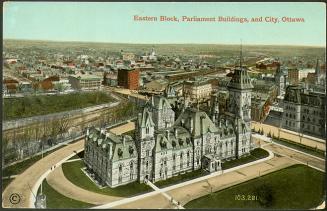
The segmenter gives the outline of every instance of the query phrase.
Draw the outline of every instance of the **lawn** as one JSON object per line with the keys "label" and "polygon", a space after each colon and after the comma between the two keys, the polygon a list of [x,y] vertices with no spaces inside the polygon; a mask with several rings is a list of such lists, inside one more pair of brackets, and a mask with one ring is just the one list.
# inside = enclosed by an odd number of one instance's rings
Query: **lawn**
{"label": "lawn", "polygon": [[74,93],[62,95],[54,95],[48,96],[44,95],[34,96],[28,96],[21,98],[16,98],[4,99],[4,115],[3,119],[4,121],[28,117],[66,111],[83,108],[100,104],[108,103],[113,102],[113,98],[103,92],[89,92],[85,93]]}
{"label": "lawn", "polygon": [[176,176],[174,176],[166,180],[162,180],[155,183],[156,186],[161,188],[164,187],[176,184],[183,182],[200,177],[208,174],[200,168],[199,170],[197,170],[189,172],[182,174],[180,174]]}
{"label": "lawn", "polygon": [[4,191],[6,187],[10,184],[10,182],[14,180],[13,178],[9,179],[2,179],[2,193]]}
{"label": "lawn", "polygon": [[286,139],[280,138],[282,139],[273,139],[273,141],[279,144],[281,144],[288,147],[310,154],[321,158],[325,158],[325,156],[324,151],[313,147],[308,146],[295,142]]}
{"label": "lawn", "polygon": [[119,186],[115,188],[106,187],[106,188],[101,189],[96,186],[82,171],[81,168],[85,167],[85,165],[83,161],[77,161],[73,162],[63,163],[62,167],[65,177],[74,184],[84,189],[98,193],[114,196],[125,197],[136,195],[143,193],[152,191],[152,188],[147,185],[143,184],[145,183],[140,184],[139,182],[135,182],[125,185]]}
{"label": "lawn", "polygon": [[[84,202],[75,200],[67,197],[63,195],[55,190],[48,184],[46,180],[44,180],[43,183],[43,192],[46,196],[47,197],[46,200],[47,208],[87,208],[95,206],[96,205],[86,203]],[[39,188],[38,193],[40,192],[40,189]]]}
{"label": "lawn", "polygon": [[260,159],[264,158],[269,156],[269,153],[265,150],[261,148],[257,148],[253,150],[252,150],[248,156],[242,157],[238,159],[227,161],[223,163],[222,164],[222,168],[223,170],[227,169],[244,164]]}
{"label": "lawn", "polygon": [[[8,176],[21,174],[24,171],[42,158],[42,154],[35,156],[28,159],[12,165],[7,167],[2,170],[2,176]],[[63,145],[55,149],[48,151],[43,154],[44,157],[49,154],[65,146]]]}
{"label": "lawn", "polygon": [[309,209],[318,206],[322,201],[325,191],[325,174],[314,169],[301,164],[298,164],[269,174],[246,182],[199,198],[189,202],[183,207],[188,208],[243,208],[252,209],[256,208],[283,209]]}

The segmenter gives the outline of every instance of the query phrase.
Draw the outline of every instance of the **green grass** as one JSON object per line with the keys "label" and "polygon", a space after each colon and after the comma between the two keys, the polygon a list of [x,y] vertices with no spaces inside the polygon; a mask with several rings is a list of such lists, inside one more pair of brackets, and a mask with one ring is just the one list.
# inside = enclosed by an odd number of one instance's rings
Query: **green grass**
{"label": "green grass", "polygon": [[4,99],[4,117],[3,117],[5,121],[10,120],[28,117],[39,115],[42,115],[59,112],[66,111],[83,108],[100,104],[112,102],[113,98],[103,92],[92,92],[88,93],[74,93],[62,95],[54,95],[48,96],[44,95],[36,96],[27,96],[23,98]]}
{"label": "green grass", "polygon": [[[43,183],[43,192],[46,196],[46,200],[47,208],[87,208],[95,206],[95,205],[72,199],[65,196],[55,190],[48,184],[46,180],[44,180]],[[40,192],[40,188],[39,187],[38,193]]]}
{"label": "green grass", "polygon": [[[28,168],[38,161],[42,158],[42,154],[35,156],[28,159],[12,165],[7,167],[3,169],[2,174],[4,176],[8,176],[21,174],[23,172]],[[49,151],[43,154],[44,157],[49,154],[65,146],[63,145],[55,149]]]}
{"label": "green grass", "polygon": [[273,141],[277,143],[294,149],[299,150],[306,153],[322,158],[325,158],[325,152],[322,150],[312,147],[308,146],[295,142],[285,139],[282,138],[278,140],[279,139],[274,138]]}
{"label": "green grass", "polygon": [[15,179],[13,178],[9,179],[2,179],[2,193],[5,189],[10,183],[11,182]]}
{"label": "green grass", "polygon": [[160,187],[164,187],[176,184],[183,182],[200,177],[206,175],[207,173],[201,169],[200,169],[198,170],[197,170],[185,173],[184,174],[180,174],[176,176],[174,176],[166,180],[162,180],[155,183],[156,186]]}
{"label": "green grass", "polygon": [[115,188],[106,187],[106,188],[101,189],[96,186],[82,171],[81,168],[85,167],[85,165],[83,161],[76,161],[74,162],[64,163],[62,166],[63,171],[66,178],[74,184],[84,189],[98,193],[114,196],[125,197],[127,197],[143,193],[148,192],[152,190],[150,187],[145,184],[140,184],[139,182],[135,182],[125,185],[119,186]]}
{"label": "green grass", "polygon": [[[191,201],[184,206],[186,208],[246,208],[253,208],[286,209],[309,209],[318,206],[322,201],[325,191],[325,174],[314,169],[301,164],[298,164],[269,174],[220,191],[207,195]],[[256,200],[236,200],[237,195],[245,196],[245,199],[248,199],[248,196],[253,196],[257,198]]]}
{"label": "green grass", "polygon": [[222,168],[223,170],[231,168],[244,164],[260,159],[264,158],[269,156],[269,153],[265,150],[261,148],[257,148],[253,150],[252,150],[248,156],[242,157],[238,159],[227,161],[223,163],[222,164]]}

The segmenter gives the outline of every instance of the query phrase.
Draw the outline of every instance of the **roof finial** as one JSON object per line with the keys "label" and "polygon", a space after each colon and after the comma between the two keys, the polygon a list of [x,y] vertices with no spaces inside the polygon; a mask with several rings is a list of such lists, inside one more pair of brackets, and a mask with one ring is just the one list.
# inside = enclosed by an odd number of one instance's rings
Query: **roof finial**
{"label": "roof finial", "polygon": [[239,41],[241,41],[240,50],[240,69],[242,69],[242,58],[243,60],[242,55],[242,39]]}

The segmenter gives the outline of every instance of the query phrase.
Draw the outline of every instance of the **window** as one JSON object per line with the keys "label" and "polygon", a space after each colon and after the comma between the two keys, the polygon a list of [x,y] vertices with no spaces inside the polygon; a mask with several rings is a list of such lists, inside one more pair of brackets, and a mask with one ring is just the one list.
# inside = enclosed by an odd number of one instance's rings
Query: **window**
{"label": "window", "polygon": [[146,127],[146,134],[149,134],[149,127]]}
{"label": "window", "polygon": [[133,180],[134,170],[134,168],[133,170],[134,165],[132,161],[130,164],[130,180]]}

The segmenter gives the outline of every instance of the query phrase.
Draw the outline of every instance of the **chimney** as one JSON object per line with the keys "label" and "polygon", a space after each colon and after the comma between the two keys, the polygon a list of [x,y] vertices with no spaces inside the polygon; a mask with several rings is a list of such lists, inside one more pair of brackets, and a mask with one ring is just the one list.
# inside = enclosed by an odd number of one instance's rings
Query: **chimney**
{"label": "chimney", "polygon": [[166,130],[166,136],[169,141],[169,130]]}
{"label": "chimney", "polygon": [[181,126],[184,127],[184,124],[185,122],[183,118],[181,121]]}
{"label": "chimney", "polygon": [[108,144],[108,156],[110,159],[112,152],[112,144],[110,141]]}
{"label": "chimney", "polygon": [[122,138],[123,140],[123,145],[125,148],[126,140],[126,136],[124,134]]}
{"label": "chimney", "polygon": [[177,128],[174,128],[175,137],[177,138],[178,134],[178,132]]}
{"label": "chimney", "polygon": [[86,136],[89,136],[89,128],[87,128],[86,132]]}
{"label": "chimney", "polygon": [[104,134],[105,136],[105,128],[101,128],[100,130],[100,134]]}
{"label": "chimney", "polygon": [[225,121],[225,125],[227,128],[228,124],[228,119],[226,119]]}
{"label": "chimney", "polygon": [[192,134],[193,130],[193,117],[191,117],[190,124],[190,131]]}

